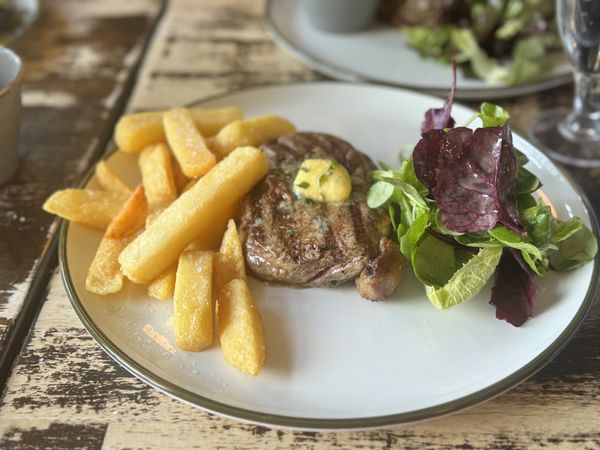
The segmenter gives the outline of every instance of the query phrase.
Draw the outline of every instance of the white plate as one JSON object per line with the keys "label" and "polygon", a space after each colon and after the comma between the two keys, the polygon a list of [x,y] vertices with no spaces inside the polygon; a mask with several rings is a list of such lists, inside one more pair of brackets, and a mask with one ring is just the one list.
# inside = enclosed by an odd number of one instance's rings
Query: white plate
{"label": "white plate", "polygon": [[[405,35],[398,29],[388,26],[378,25],[361,32],[338,34],[320,31],[311,25],[300,7],[301,0],[270,0],[267,5],[265,19],[266,29],[277,43],[303,62],[320,72],[338,80],[358,82],[374,82],[421,90],[436,95],[446,95],[451,78],[451,70],[449,66],[422,57],[406,43]],[[518,86],[494,85],[482,80],[463,77],[462,72],[458,70],[458,85],[456,96],[460,99],[489,99],[517,96],[540,91],[568,83],[572,77],[569,65],[565,62],[554,67],[543,79]]]}
{"label": "white plate", "polygon": [[[496,319],[489,301],[489,285],[480,296],[447,311],[438,311],[428,302],[423,288],[409,272],[401,288],[389,301],[374,303],[361,299],[352,284],[330,289],[297,289],[267,286],[254,279],[250,284],[264,320],[268,355],[263,372],[255,378],[238,373],[224,362],[218,344],[199,354],[175,350],[171,328],[172,303],[147,298],[143,288],[130,284],[119,294],[105,298],[88,293],[83,286],[86,272],[102,233],[76,224],[62,226],[60,260],[65,284],[75,310],[92,335],[114,359],[147,383],[177,398],[213,412],[256,423],[307,429],[333,429],[373,427],[432,418],[481,402],[517,384],[543,366],[568,341],[589,308],[596,286],[592,282],[598,261],[570,274],[550,273],[541,283],[543,291],[535,305],[535,316],[519,329]],[[344,138],[375,159],[395,165],[400,147],[416,142],[425,109],[442,104],[438,98],[381,86],[325,82],[253,89],[201,102],[206,107],[237,105],[244,108],[248,116],[273,112],[288,118],[301,130],[326,131]],[[514,143],[532,159],[528,167],[542,179],[546,192],[562,218],[576,215],[595,223],[577,190],[549,159],[517,135]],[[108,164],[133,185],[139,181],[135,156],[118,152],[108,156]],[[471,111],[456,104],[453,115],[459,124],[471,116]]]}

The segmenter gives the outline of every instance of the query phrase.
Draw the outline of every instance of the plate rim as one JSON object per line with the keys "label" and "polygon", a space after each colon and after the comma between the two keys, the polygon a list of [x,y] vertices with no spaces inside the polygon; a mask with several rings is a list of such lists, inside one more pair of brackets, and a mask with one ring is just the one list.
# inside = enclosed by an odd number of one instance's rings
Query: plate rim
{"label": "plate rim", "polygon": [[[600,288],[600,252],[596,256],[593,263],[592,279],[581,304],[571,320],[555,340],[550,343],[539,355],[517,370],[491,385],[467,395],[441,404],[402,413],[374,416],[336,419],[301,417],[267,413],[234,406],[214,400],[186,389],[156,374],[137,362],[108,338],[87,312],[71,278],[67,254],[67,242],[70,222],[61,218],[58,251],[60,275],[71,305],[84,326],[100,347],[116,362],[140,380],[171,397],[203,410],[247,423],[278,428],[311,431],[361,430],[413,423],[437,418],[458,412],[489,400],[513,388],[539,371],[555,357],[571,340],[587,315]],[[428,97],[428,94],[390,87],[359,83],[346,83],[331,81],[288,83],[253,87],[204,97],[186,104],[195,106],[237,94],[274,88],[310,87],[315,85],[330,84],[346,87],[364,87],[374,89],[387,89]],[[596,236],[600,236],[600,225],[587,195],[565,168],[548,157],[550,162],[567,180],[582,201],[590,220],[591,229]],[[76,186],[83,189],[94,175],[94,164]],[[101,160],[106,160],[119,150],[114,148],[102,156]],[[544,153],[531,143],[532,148],[546,157]]]}
{"label": "plate rim", "polygon": [[[381,85],[421,91],[436,96],[448,95],[449,89],[431,86],[398,82],[389,82],[373,77],[367,77],[348,69],[321,60],[298,46],[280,29],[274,16],[274,10],[275,0],[267,0],[263,22],[264,28],[275,43],[296,58],[313,69],[325,75],[341,81],[379,84]],[[507,98],[544,91],[567,84],[572,81],[572,72],[558,74],[553,77],[514,86],[490,86],[486,88],[456,88],[456,98],[466,100],[476,100],[484,98],[490,99]],[[297,0],[284,0],[288,2]]]}

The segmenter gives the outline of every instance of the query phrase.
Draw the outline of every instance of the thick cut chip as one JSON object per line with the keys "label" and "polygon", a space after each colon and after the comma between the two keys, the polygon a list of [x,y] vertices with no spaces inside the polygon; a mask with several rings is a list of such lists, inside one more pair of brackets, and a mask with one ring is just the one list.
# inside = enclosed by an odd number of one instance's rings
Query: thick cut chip
{"label": "thick cut chip", "polygon": [[273,115],[256,116],[249,119],[235,121],[225,126],[216,136],[212,145],[213,150],[220,160],[236,148],[244,146],[259,146],[266,142],[284,135],[292,133],[296,131],[295,127],[287,120],[281,117]]}
{"label": "thick cut chip", "polygon": [[177,265],[173,265],[148,285],[148,295],[159,300],[167,300],[173,297],[176,278]]}
{"label": "thick cut chip", "polygon": [[[211,227],[196,238],[186,249],[203,250],[219,250],[226,229],[229,221],[237,215],[239,208],[239,203],[237,203],[231,207],[216,220]],[[218,257],[215,254],[215,259]]]}
{"label": "thick cut chip", "polygon": [[218,133],[226,125],[236,120],[241,120],[243,117],[243,113],[242,109],[235,107],[225,107],[221,108],[207,109],[193,108],[191,109],[194,121],[199,132],[204,136],[212,136]]}
{"label": "thick cut chip", "polygon": [[[140,151],[146,147],[161,142],[166,142],[165,132],[163,126],[163,112],[149,112],[134,114],[122,117],[117,124],[115,131],[115,141],[120,150],[127,152],[136,152]],[[191,109],[196,126],[202,135],[209,136],[216,134],[223,126],[233,121],[241,119],[243,115],[241,109],[234,107],[224,107],[226,108],[208,109]]]}
{"label": "thick cut chip", "polygon": [[46,201],[43,206],[44,210],[65,219],[88,226],[101,229],[105,229],[117,214],[128,198],[127,194],[119,192],[88,190],[89,189],[65,189],[53,193]]}
{"label": "thick cut chip", "polygon": [[97,181],[104,190],[123,193],[129,195],[132,193],[132,189],[111,169],[110,169],[105,161],[101,161],[96,165],[95,172],[95,176]]}
{"label": "thick cut chip", "polygon": [[213,253],[202,251],[186,251],[180,256],[177,270],[174,297],[174,330],[176,345],[182,350],[195,352],[203,350],[213,342],[213,316],[212,281]]}
{"label": "thick cut chip", "polygon": [[219,251],[215,256],[215,265],[214,269],[215,273],[215,286],[218,291],[233,279],[239,279],[246,280],[245,261],[241,244],[236,226],[234,220],[229,219],[227,227]]}
{"label": "thick cut chip", "polygon": [[173,154],[171,160],[171,164],[173,171],[173,176],[175,184],[178,194],[180,194],[184,191],[190,180],[183,172],[179,164]]}
{"label": "thick cut chip", "polygon": [[116,239],[134,235],[137,231],[143,227],[147,216],[148,208],[143,186],[139,185],[126,202],[118,213],[113,219],[107,228],[105,236],[109,238]]}
{"label": "thick cut chip", "polygon": [[174,180],[173,171],[171,164],[171,156],[166,144],[160,143],[148,147],[141,152],[138,162],[142,176],[142,182],[144,187],[149,209],[151,213],[157,210],[166,208],[169,204],[173,202],[177,196],[177,192]]}
{"label": "thick cut chip", "polygon": [[189,190],[185,192],[176,200],[143,232],[122,252],[119,258],[124,274],[135,283],[148,283],[177,261],[180,254],[193,240],[207,232],[227,214],[233,206],[259,182],[269,169],[269,162],[259,149],[252,147],[238,148],[218,164]]}
{"label": "thick cut chip", "polygon": [[88,291],[101,295],[109,295],[120,291],[123,286],[123,276],[118,261],[118,257],[121,252],[131,240],[131,237],[128,238],[114,239],[103,237],[101,241],[88,271],[85,284]]}
{"label": "thick cut chip", "polygon": [[244,373],[251,375],[257,375],[262,369],[265,358],[265,346],[263,326],[259,312],[252,297],[245,280],[236,279],[229,282],[219,293],[217,306],[218,316],[218,332],[224,358],[228,364]]}
{"label": "thick cut chip", "polygon": [[123,277],[118,260],[119,254],[131,241],[138,230],[143,227],[146,216],[147,208],[143,186],[138,186],[109,225],[100,243],[86,277],[86,289],[100,295],[107,295],[120,291],[123,285]]}
{"label": "thick cut chip", "polygon": [[190,110],[183,108],[178,108],[166,112],[163,117],[163,123],[167,140],[183,172],[186,176],[195,178],[203,176],[207,172],[216,164],[216,157],[208,148],[203,137],[197,129]]}
{"label": "thick cut chip", "polygon": [[162,112],[145,112],[122,117],[118,122],[115,129],[115,141],[120,150],[126,152],[137,152],[151,145],[165,141],[165,137],[162,122]]}

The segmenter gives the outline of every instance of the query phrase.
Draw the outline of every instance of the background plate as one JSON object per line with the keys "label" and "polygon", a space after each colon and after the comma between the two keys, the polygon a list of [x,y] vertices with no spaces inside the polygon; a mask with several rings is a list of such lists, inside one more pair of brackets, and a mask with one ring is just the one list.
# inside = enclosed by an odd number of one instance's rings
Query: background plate
{"label": "background plate", "polygon": [[[300,6],[300,0],[270,0],[267,5],[265,19],[265,27],[276,43],[309,66],[326,75],[339,80],[358,82],[375,82],[420,90],[435,95],[447,95],[451,78],[451,66],[423,58],[407,44],[404,34],[398,29],[390,26],[378,25],[361,32],[340,34],[322,32],[313,27],[302,12]],[[566,62],[554,67],[547,77],[538,81],[516,86],[494,85],[482,80],[464,77],[459,69],[456,96],[460,99],[489,99],[517,96],[545,90],[568,83],[572,78],[570,67]]]}
{"label": "background plate", "polygon": [[[428,302],[423,288],[409,272],[394,297],[378,304],[361,299],[351,283],[334,289],[295,289],[267,286],[254,279],[250,283],[264,321],[267,345],[267,358],[264,370],[256,379],[237,372],[224,362],[218,344],[201,353],[187,353],[175,349],[171,328],[172,303],[149,299],[142,288],[129,283],[121,293],[103,298],[87,292],[84,287],[86,272],[102,233],[76,224],[64,225],[61,233],[60,260],[63,278],[73,306],[90,333],[113,358],[147,383],[177,398],[214,412],[261,424],[310,429],[332,429],[373,427],[432,418],[481,402],[508,389],[540,369],[568,340],[590,307],[596,286],[598,261],[570,274],[551,273],[541,282],[542,292],[535,306],[535,317],[518,329],[494,318],[494,308],[489,305],[489,285],[478,297],[447,311],[438,311]],[[417,141],[424,110],[441,104],[440,99],[387,87],[326,82],[252,89],[201,102],[206,107],[237,105],[244,108],[248,116],[273,112],[288,118],[301,130],[328,131],[344,138],[375,159],[397,165],[399,148]],[[516,135],[514,144],[530,157],[529,169],[538,175],[561,217],[580,216],[589,224],[592,219],[578,191],[547,157]],[[135,155],[116,152],[109,156],[108,164],[132,185],[139,181]],[[453,115],[459,124],[471,116],[471,111],[456,104]]]}

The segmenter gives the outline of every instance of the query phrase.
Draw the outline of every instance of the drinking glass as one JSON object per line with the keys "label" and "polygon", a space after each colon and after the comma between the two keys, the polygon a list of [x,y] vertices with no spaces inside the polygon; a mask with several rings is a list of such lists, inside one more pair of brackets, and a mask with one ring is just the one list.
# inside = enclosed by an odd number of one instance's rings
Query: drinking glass
{"label": "drinking glass", "polygon": [[548,110],[540,115],[530,130],[530,139],[553,158],[565,164],[581,167],[600,167],[600,0],[557,0],[557,21],[562,42],[573,69],[575,86],[573,107],[571,111],[562,108]]}

